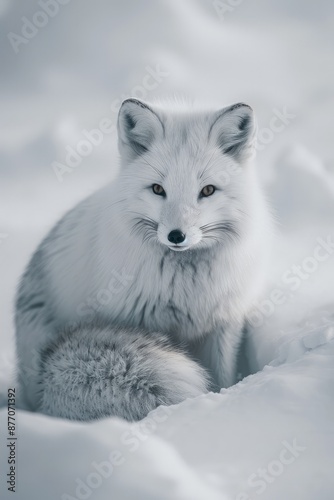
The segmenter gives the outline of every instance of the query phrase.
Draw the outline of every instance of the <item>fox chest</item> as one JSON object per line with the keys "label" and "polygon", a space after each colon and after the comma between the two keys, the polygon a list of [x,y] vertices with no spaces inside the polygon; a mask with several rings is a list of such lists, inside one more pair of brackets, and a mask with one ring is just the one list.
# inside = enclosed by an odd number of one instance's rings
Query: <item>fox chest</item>
{"label": "fox chest", "polygon": [[171,259],[166,255],[157,262],[151,261],[140,269],[126,295],[122,312],[123,318],[127,324],[140,327],[152,331],[160,331],[178,339],[191,340],[211,331],[216,328],[219,323],[228,321],[234,307],[233,295],[229,288],[227,275],[223,276],[216,261],[210,258],[198,260],[184,259]]}

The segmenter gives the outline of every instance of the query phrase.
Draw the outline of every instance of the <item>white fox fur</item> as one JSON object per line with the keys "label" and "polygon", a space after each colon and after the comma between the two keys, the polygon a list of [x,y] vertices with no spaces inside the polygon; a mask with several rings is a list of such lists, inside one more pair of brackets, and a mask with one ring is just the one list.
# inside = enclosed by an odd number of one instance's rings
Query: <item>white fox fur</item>
{"label": "white fox fur", "polygon": [[[121,168],[116,180],[81,203],[62,218],[37,249],[24,275],[18,292],[16,313],[18,366],[22,391],[31,409],[62,417],[86,420],[115,414],[129,420],[140,419],[159,404],[172,404],[210,389],[216,390],[234,384],[236,358],[245,319],[260,290],[267,258],[270,220],[252,162],[255,130],[253,113],[249,105],[237,104],[217,111],[184,109],[175,110],[168,105],[151,106],[135,99],[127,99],[121,106],[118,122]],[[167,238],[175,229],[184,234],[184,241],[172,242]],[[202,196],[205,186],[215,186],[215,191],[210,196]],[[164,195],[156,194],[152,185],[162,186]]]}

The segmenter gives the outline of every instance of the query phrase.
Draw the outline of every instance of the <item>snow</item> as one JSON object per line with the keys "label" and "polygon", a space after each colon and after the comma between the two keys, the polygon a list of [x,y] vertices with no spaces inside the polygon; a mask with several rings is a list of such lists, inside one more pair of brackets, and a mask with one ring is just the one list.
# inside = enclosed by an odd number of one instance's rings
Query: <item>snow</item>
{"label": "snow", "polygon": [[[23,412],[18,414],[20,468],[17,497],[27,500],[39,498],[57,499],[88,498],[101,499],[112,498],[132,500],[179,499],[199,500],[234,499],[243,500],[257,498],[260,491],[263,499],[302,498],[306,500],[331,499],[333,495],[332,463],[333,459],[333,416],[334,340],[324,343],[323,337],[318,347],[308,349],[307,354],[294,352],[288,363],[266,366],[263,371],[248,377],[233,387],[218,394],[207,394],[170,408],[158,408],[138,424],[131,424],[112,418],[90,424],[76,423]],[[6,409],[1,414],[1,423],[5,427]]]}
{"label": "snow", "polygon": [[[254,306],[253,322],[247,338],[247,352],[252,374],[233,387],[218,394],[208,394],[169,408],[159,408],[136,425],[112,418],[92,423],[70,422],[17,410],[18,443],[17,500],[80,499],[154,500],[160,499],[219,500],[277,499],[330,500],[334,497],[333,463],[334,459],[334,248],[334,182],[332,124],[334,74],[331,70],[334,12],[330,0],[282,2],[222,2],[233,7],[221,19],[210,0],[141,0],[78,2],[70,0],[16,55],[5,36],[0,55],[2,68],[0,133],[1,180],[0,247],[1,302],[0,407],[6,404],[7,388],[15,385],[15,363],[13,351],[13,300],[15,287],[27,261],[40,239],[64,211],[113,177],[115,172],[116,136],[112,132],[59,183],[52,169],[52,161],[64,162],[67,146],[75,147],[83,137],[82,130],[95,128],[105,116],[115,123],[117,106],[122,98],[137,92],[149,100],[173,94],[220,106],[237,101],[250,102],[257,112],[260,138],[270,137],[269,143],[260,142],[257,158],[260,174],[277,223],[272,270],[265,295]],[[0,1],[0,22],[2,33],[20,33],[23,15],[30,19],[40,7],[33,1],[20,0],[14,3]],[[0,441],[1,499],[13,498],[5,483],[7,410],[2,408]],[[280,132],[273,132],[270,123],[286,109],[290,117]],[[159,73],[153,89],[145,88],[145,77],[151,72]]]}

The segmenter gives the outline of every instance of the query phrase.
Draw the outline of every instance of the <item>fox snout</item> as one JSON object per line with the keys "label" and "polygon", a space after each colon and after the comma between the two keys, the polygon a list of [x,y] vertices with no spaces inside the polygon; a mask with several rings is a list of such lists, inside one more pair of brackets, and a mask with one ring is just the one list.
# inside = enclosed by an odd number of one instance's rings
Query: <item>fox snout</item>
{"label": "fox snout", "polygon": [[184,224],[176,227],[176,228],[171,227],[164,224],[159,224],[157,233],[158,239],[161,243],[167,246],[173,250],[180,251],[185,250],[195,245],[201,241],[202,237],[201,230],[194,226],[188,226]]}
{"label": "fox snout", "polygon": [[171,243],[176,245],[179,244],[183,243],[186,239],[186,235],[180,230],[178,229],[174,229],[176,230],[172,230],[168,235],[168,239]]}

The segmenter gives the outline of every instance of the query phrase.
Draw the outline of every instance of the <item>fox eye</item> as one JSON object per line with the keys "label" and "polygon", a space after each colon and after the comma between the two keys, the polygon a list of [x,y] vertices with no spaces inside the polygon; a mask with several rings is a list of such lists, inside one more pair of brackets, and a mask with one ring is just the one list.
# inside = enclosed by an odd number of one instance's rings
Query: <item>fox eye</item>
{"label": "fox eye", "polygon": [[207,185],[201,190],[200,195],[202,197],[206,197],[210,196],[215,192],[216,188],[212,185]]}
{"label": "fox eye", "polygon": [[162,186],[158,184],[154,184],[152,185],[152,189],[154,193],[155,194],[161,196],[166,196],[166,193]]}

